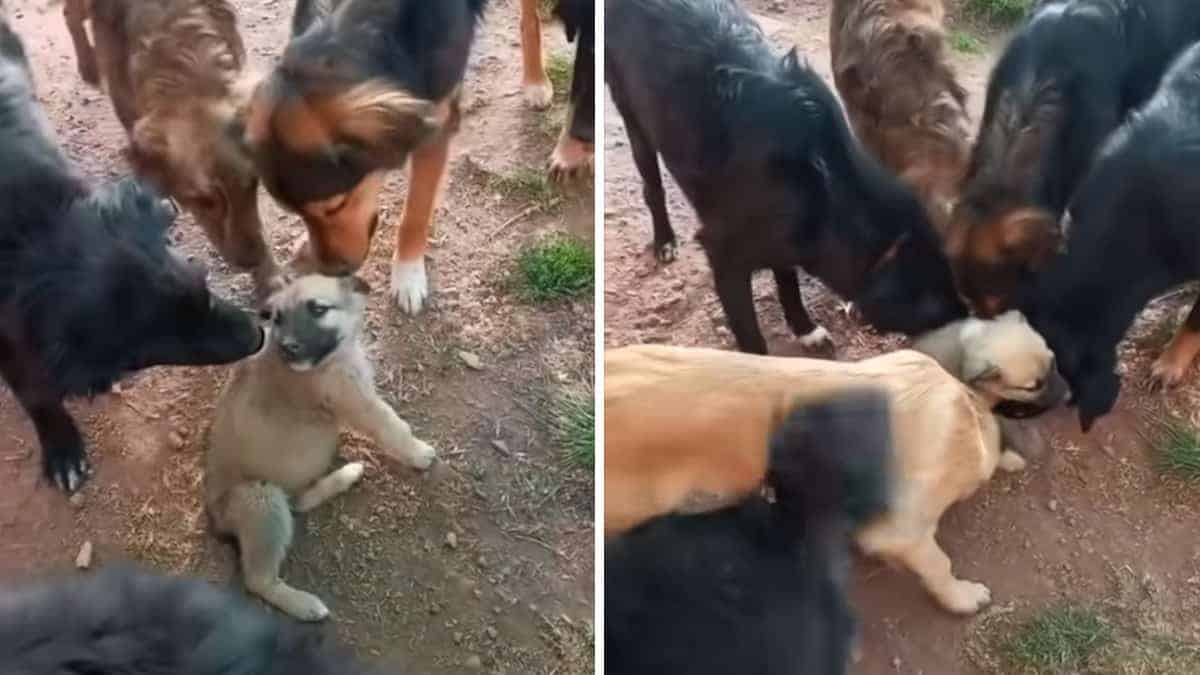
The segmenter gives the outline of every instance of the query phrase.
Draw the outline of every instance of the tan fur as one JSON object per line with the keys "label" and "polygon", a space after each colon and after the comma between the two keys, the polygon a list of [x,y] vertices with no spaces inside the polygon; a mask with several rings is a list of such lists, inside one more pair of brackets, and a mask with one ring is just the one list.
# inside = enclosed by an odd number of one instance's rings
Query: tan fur
{"label": "tan fur", "polygon": [[938,602],[950,611],[973,614],[990,600],[990,592],[982,585],[957,579],[951,574],[950,561],[934,540],[939,518],[950,505],[973,494],[1001,466],[1017,469],[1022,462],[1002,452],[999,431],[987,402],[922,353],[904,350],[854,363],[761,356],[718,350],[646,345],[608,350],[605,357],[605,534],[611,537],[651,518],[690,506],[698,494],[731,502],[759,488],[764,476],[769,435],[794,404],[864,385],[882,387],[890,396],[896,454],[893,479],[894,497],[889,512],[856,532],[856,541],[865,552],[892,560],[915,572]]}
{"label": "tan fur", "polygon": [[[66,0],[63,13],[75,48],[80,77],[97,86],[102,80],[111,98],[117,116],[130,135],[129,157],[138,173],[150,179],[193,214],[223,257],[234,265],[252,271],[260,293],[265,294],[276,287],[278,271],[263,235],[257,205],[257,175],[227,133],[243,110],[247,94],[244,47],[238,32],[233,7],[225,0],[167,0],[151,3],[128,0]],[[90,43],[84,25],[90,19],[95,47]]]}
{"label": "tan fur", "polygon": [[292,536],[291,510],[307,511],[349,488],[362,475],[362,464],[352,463],[330,472],[337,450],[339,432],[344,425],[371,436],[388,456],[423,470],[435,459],[434,449],[414,436],[410,428],[376,392],[371,367],[358,340],[366,301],[362,291],[352,291],[352,279],[305,275],[272,297],[268,305],[276,312],[305,311],[310,300],[331,308],[320,321],[341,335],[336,350],[315,366],[301,371],[284,360],[280,353],[281,330],[272,330],[266,350],[240,364],[220,396],[211,430],[206,461],[206,502],[216,532],[238,538],[246,587],[292,616],[304,620],[321,620],[329,613],[319,598],[287,586],[278,575]]}
{"label": "tan fur", "polygon": [[538,0],[520,0],[520,40],[522,56],[522,78],[524,97],[530,107],[540,110],[548,107],[553,97],[553,87],[544,70],[541,34],[542,25],[538,10]]}
{"label": "tan fur", "polygon": [[915,187],[939,229],[944,230],[968,159],[970,122],[966,107],[966,94],[949,63],[942,26],[944,11],[940,0],[834,0],[830,25],[832,67],[836,84],[854,131],[866,147],[889,168]]}

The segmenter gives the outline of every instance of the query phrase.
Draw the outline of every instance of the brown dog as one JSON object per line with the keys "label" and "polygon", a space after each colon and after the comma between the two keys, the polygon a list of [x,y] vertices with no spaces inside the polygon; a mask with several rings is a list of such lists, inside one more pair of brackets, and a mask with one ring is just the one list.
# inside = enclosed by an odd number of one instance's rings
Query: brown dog
{"label": "brown dog", "polygon": [[424,259],[430,224],[447,167],[452,137],[458,128],[460,91],[474,32],[486,0],[345,0],[328,3],[317,0],[298,0],[293,21],[293,37],[269,77],[255,90],[246,116],[243,139],[267,189],[283,206],[302,215],[310,235],[301,268],[326,274],[344,274],[357,270],[365,261],[378,221],[378,199],[387,171],[410,164],[407,196],[392,257],[391,290],[403,311],[417,314],[427,301],[428,284]]}
{"label": "brown dog", "polygon": [[939,519],[949,506],[971,495],[999,468],[1014,471],[1024,468],[1024,459],[1001,446],[1000,431],[990,409],[997,403],[986,390],[973,391],[924,354],[905,350],[853,363],[811,359],[771,357],[717,350],[648,345],[608,350],[605,356],[605,534],[616,535],[656,516],[672,512],[705,510],[738,500],[759,487],[766,473],[768,438],[794,405],[864,386],[882,388],[890,397],[892,433],[897,451],[889,512],[860,528],[854,537],[864,552],[896,562],[913,571],[942,606],[955,613],[974,613],[991,600],[988,587],[953,577],[950,560],[935,539]]}
{"label": "brown dog", "polygon": [[858,139],[884,164],[916,189],[943,237],[969,155],[970,120],[966,108],[966,91],[959,83],[947,57],[943,24],[944,11],[941,0],[834,0],[830,25],[831,59],[835,83]]}
{"label": "brown dog", "polygon": [[[79,73],[88,84],[106,86],[117,116],[130,136],[128,156],[136,171],[178,201],[204,227],[211,242],[227,262],[252,272],[260,297],[272,290],[280,273],[262,233],[257,201],[258,180],[254,168],[227,133],[250,93],[244,76],[245,52],[232,6],[225,0],[166,0],[150,3],[133,0],[65,0],[64,17],[75,48]],[[84,25],[90,19],[94,47]]]}

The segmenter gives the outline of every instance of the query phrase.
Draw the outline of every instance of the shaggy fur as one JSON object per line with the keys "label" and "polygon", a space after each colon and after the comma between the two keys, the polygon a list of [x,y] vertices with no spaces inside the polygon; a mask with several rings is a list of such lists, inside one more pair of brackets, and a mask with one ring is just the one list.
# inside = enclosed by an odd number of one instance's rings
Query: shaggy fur
{"label": "shaggy fur", "polygon": [[868,389],[797,407],[783,422],[771,440],[769,484],[775,489],[774,505],[755,494],[736,506],[710,514],[661,517],[605,545],[605,664],[607,675],[661,675],[665,673],[775,675],[839,675],[845,672],[856,623],[844,594],[848,530],[886,507],[891,447],[886,397]]}
{"label": "shaggy fur", "polygon": [[740,350],[766,353],[751,295],[751,274],[762,267],[773,270],[786,318],[794,333],[807,339],[825,332],[810,319],[800,296],[796,267],[803,267],[839,295],[855,302],[869,322],[881,331],[923,332],[966,314],[928,218],[913,192],[866,154],[853,138],[833,93],[794,51],[782,57],[773,54],[760,28],[733,0],[614,0],[606,3],[606,81],[625,125],[654,226],[654,251],[662,262],[674,259],[676,240],[668,219],[658,160],[659,155],[695,209],[701,224],[698,236],[711,265],[717,292]]}
{"label": "shaggy fur", "polygon": [[410,164],[408,190],[392,256],[392,293],[404,312],[419,313],[429,296],[424,258],[430,225],[446,170],[451,139],[458,127],[460,90],[476,25],[486,0],[348,0],[336,1],[300,0],[294,13],[293,36],[279,62],[251,99],[243,139],[269,192],[285,207],[300,214],[308,225],[309,241],[300,266],[326,274],[345,274],[357,270],[365,261],[378,221],[378,197],[387,171]]}
{"label": "shaggy fur", "polygon": [[349,653],[326,640],[320,633],[265,613],[231,593],[198,580],[164,576],[119,565],[88,576],[55,582],[0,589],[0,672],[22,675],[81,673],[100,675],[363,675],[368,672]]}
{"label": "shaggy fur", "polygon": [[[1120,388],[1116,347],[1137,315],[1153,297],[1173,287],[1200,278],[1200,82],[1200,46],[1194,46],[1184,52],[1164,78],[1157,93],[1108,139],[1070,204],[1066,219],[1071,223],[1066,253],[1054,259],[1022,301],[1026,313],[1058,357],[1059,366],[1070,384],[1083,431],[1114,407]],[[1171,386],[1181,381],[1200,349],[1200,307],[1192,309],[1177,335],[1152,368],[1158,382]]]}
{"label": "shaggy fur", "polygon": [[949,60],[943,26],[944,10],[941,0],[834,0],[830,24],[831,61],[834,79],[853,129],[866,148],[916,190],[930,214],[931,221],[943,236],[969,156],[970,119],[966,107],[967,92],[959,83]]}
{"label": "shaggy fur", "polygon": [[[83,80],[98,86],[103,79],[117,115],[130,137],[129,157],[135,169],[179,202],[203,226],[212,244],[231,265],[251,271],[261,298],[277,285],[279,272],[265,240],[257,204],[258,180],[254,169],[229,134],[249,96],[244,49],[233,8],[226,0],[168,0],[150,3],[139,0],[65,0],[64,13],[74,43],[79,71]],[[84,25],[90,19],[95,45],[90,44]]]}
{"label": "shaggy fur", "polygon": [[991,74],[982,124],[950,230],[949,249],[960,290],[976,312],[989,318],[1013,306],[1015,296],[1054,256],[1065,241],[1059,219],[1101,144],[1131,109],[1146,102],[1171,61],[1187,44],[1200,37],[1200,3],[1190,0],[1045,0],[1009,43]]}
{"label": "shaggy fur", "polygon": [[250,315],[209,294],[202,272],[189,266],[168,252],[165,235],[175,216],[171,206],[134,179],[126,178],[91,189],[67,164],[34,100],[31,74],[22,44],[6,23],[0,21],[0,155],[5,158],[0,171],[0,372],[30,417],[40,440],[45,475],[64,489],[75,491],[89,472],[82,437],[62,402],[65,398],[103,393],[124,375],[150,366],[223,364],[237,360],[260,348],[264,337]]}

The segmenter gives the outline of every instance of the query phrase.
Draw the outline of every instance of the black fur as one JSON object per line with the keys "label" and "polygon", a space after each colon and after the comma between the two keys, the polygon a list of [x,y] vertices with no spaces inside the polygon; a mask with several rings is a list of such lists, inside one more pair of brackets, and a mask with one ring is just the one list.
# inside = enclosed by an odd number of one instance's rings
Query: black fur
{"label": "black fur", "polygon": [[250,315],[210,295],[201,272],[190,268],[167,251],[165,231],[175,219],[172,207],[131,177],[91,189],[75,174],[49,135],[48,127],[33,98],[31,73],[20,41],[5,22],[0,24],[0,173],[0,372],[30,417],[41,442],[45,475],[67,490],[75,490],[89,471],[82,437],[62,403],[64,398],[105,392],[125,374],[155,365],[199,365],[229,363],[250,354],[261,345],[263,336]]}
{"label": "black fur", "polygon": [[787,321],[798,336],[815,329],[800,299],[796,266],[806,269],[841,296],[855,301],[868,321],[880,330],[916,334],[966,315],[938,240],[916,196],[858,146],[829,87],[794,51],[781,58],[772,53],[758,25],[732,0],[611,0],[606,3],[605,77],[615,104],[622,115],[654,225],[654,248],[661,261],[672,258],[676,238],[668,219],[657,158],[658,154],[697,212],[701,227],[698,237],[711,263],[719,296],[741,351],[766,353],[751,297],[750,278],[755,269],[773,269]]}
{"label": "black fur", "polygon": [[1053,261],[1022,301],[1026,315],[1056,355],[1058,366],[1071,387],[1083,430],[1112,409],[1120,388],[1115,349],[1136,316],[1153,297],[1174,286],[1200,278],[1200,46],[1193,46],[1182,54],[1164,78],[1156,95],[1109,138],[1067,209],[1070,225],[1067,252]]}
{"label": "black fur", "polygon": [[593,0],[561,0],[556,3],[555,14],[563,23],[568,40],[576,43],[576,53],[569,97],[570,107],[567,132],[574,138],[587,143],[594,143],[594,31],[595,8]]}
{"label": "black fur", "polygon": [[697,675],[840,675],[845,672],[856,623],[844,594],[849,529],[887,508],[889,467],[892,450],[886,397],[870,390],[797,407],[773,436],[768,479],[777,497],[773,506],[756,495],[731,508],[707,514],[660,517],[608,543],[605,554],[605,662],[607,675],[659,675],[670,673]]}
{"label": "black fur", "polygon": [[276,617],[251,606],[245,599],[201,581],[156,575],[120,565],[92,575],[57,583],[0,590],[0,673],[17,675],[359,675],[368,672],[341,649],[329,643],[317,629]]}

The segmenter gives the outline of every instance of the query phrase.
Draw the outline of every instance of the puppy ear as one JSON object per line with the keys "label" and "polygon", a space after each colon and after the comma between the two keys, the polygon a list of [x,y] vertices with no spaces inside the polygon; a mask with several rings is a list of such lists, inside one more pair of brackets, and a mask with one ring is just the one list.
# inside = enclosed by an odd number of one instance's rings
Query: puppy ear
{"label": "puppy ear", "polygon": [[964,361],[962,377],[965,382],[971,385],[991,380],[997,379],[1000,374],[999,368],[995,365],[985,360],[972,358],[968,358]]}
{"label": "puppy ear", "polygon": [[441,128],[445,122],[436,103],[383,83],[366,82],[334,97],[329,104],[330,110],[325,119],[330,120],[336,136],[353,138],[363,146],[378,166],[393,166],[402,161],[414,147]]}
{"label": "puppy ear", "polygon": [[349,284],[353,292],[365,295],[369,295],[371,291],[371,288],[365,280],[355,274],[345,278],[345,283]]}
{"label": "puppy ear", "polygon": [[1008,215],[1002,223],[1002,247],[1005,254],[1009,259],[1019,261],[1031,271],[1038,271],[1050,261],[1060,248],[1061,234],[1054,219],[1045,211],[1033,207],[1016,211]]}

